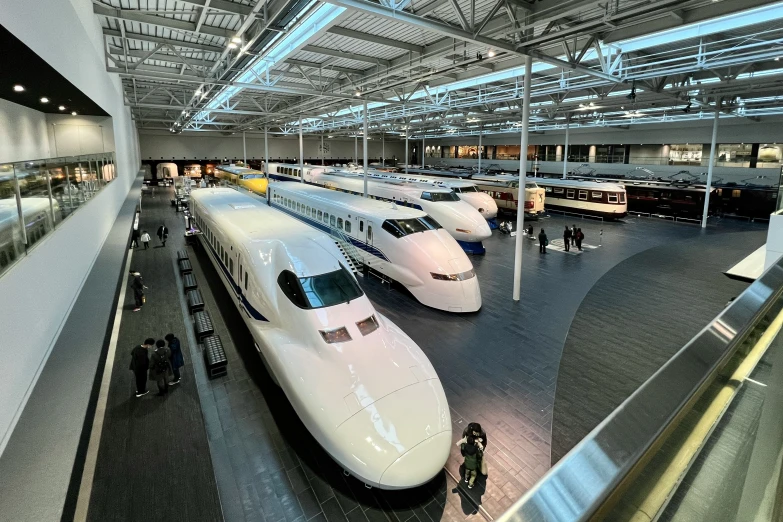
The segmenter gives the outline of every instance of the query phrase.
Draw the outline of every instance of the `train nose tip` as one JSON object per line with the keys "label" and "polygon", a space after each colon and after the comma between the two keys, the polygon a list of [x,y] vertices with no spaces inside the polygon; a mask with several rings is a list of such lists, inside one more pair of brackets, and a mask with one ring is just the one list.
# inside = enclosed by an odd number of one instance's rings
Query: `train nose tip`
{"label": "train nose tip", "polygon": [[422,484],[433,478],[443,466],[437,463],[445,461],[448,457],[452,438],[451,431],[440,433],[426,439],[403,454],[384,471],[379,482],[382,489],[397,489],[409,487],[413,484]]}

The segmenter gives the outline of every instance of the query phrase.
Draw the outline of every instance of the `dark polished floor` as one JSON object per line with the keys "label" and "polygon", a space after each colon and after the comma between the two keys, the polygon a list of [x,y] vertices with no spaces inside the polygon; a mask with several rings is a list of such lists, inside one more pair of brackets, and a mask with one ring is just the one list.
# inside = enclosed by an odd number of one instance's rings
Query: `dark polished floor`
{"label": "dark polished floor", "polygon": [[[209,382],[192,336],[188,344],[196,388],[183,388],[189,409],[203,413],[203,425],[193,417],[179,429],[193,431],[192,438],[206,428],[208,451],[199,439],[193,450],[204,456],[209,450],[225,521],[262,520],[267,522],[321,520],[428,522],[498,517],[548,470],[552,456],[553,412],[555,408],[561,356],[572,322],[583,300],[602,277],[620,263],[645,250],[679,241],[697,240],[743,230],[758,231],[758,227],[727,222],[704,231],[695,226],[631,218],[624,223],[576,222],[585,231],[587,248],[582,254],[558,251],[556,241],[547,255],[538,254],[538,244],[524,239],[521,302],[512,302],[514,238],[496,232],[486,243],[487,255],[472,258],[480,281],[484,306],[477,314],[453,315],[424,307],[400,289],[389,289],[373,278],[360,280],[375,306],[411,336],[428,355],[444,384],[451,408],[455,442],[467,422],[479,421],[488,432],[489,477],[471,492],[458,483],[460,460],[456,445],[443,473],[424,487],[401,492],[370,490],[343,474],[302,425],[282,392],[272,383],[255,351],[251,337],[203,250],[190,249],[195,276],[229,357],[229,375]],[[174,273],[173,252],[183,247],[182,222],[164,202],[155,208],[172,230],[172,238],[163,258],[153,262],[164,281],[167,296],[179,296],[179,304],[167,297],[162,329],[184,329],[181,283]],[[543,225],[554,240],[567,221],[555,217],[534,223],[536,234]],[[618,296],[619,301],[633,294],[657,291],[642,283]],[[680,269],[676,258],[663,258],[661,270],[675,272]],[[126,362],[119,366],[128,394],[130,378]],[[617,331],[627,332],[625,323],[611,323]],[[213,520],[203,515],[190,520]],[[148,330],[137,326],[138,336]]]}

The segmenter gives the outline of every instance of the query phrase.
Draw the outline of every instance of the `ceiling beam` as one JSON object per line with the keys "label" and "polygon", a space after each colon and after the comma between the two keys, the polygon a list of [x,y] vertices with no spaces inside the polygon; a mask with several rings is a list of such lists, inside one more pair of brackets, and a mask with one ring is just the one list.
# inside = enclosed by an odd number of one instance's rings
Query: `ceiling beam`
{"label": "ceiling beam", "polygon": [[233,36],[233,32],[225,29],[208,26],[202,24],[200,31],[196,31],[196,23],[175,19],[135,12],[133,10],[112,8],[97,4],[93,4],[93,12],[97,15],[120,21],[126,20],[161,27],[193,33],[226,38]]}
{"label": "ceiling beam", "polygon": [[327,63],[320,63],[294,59],[286,59],[285,62],[294,65],[316,69],[330,70],[347,74],[351,74],[360,75],[365,74],[363,70],[330,65]]}
{"label": "ceiling beam", "polygon": [[357,31],[337,26],[332,26],[328,31],[329,33],[343,36],[364,41],[376,43],[387,46],[411,51],[422,54],[424,50],[423,46],[416,45],[387,38]]}
{"label": "ceiling beam", "polygon": [[213,10],[221,11],[227,13],[244,16],[249,16],[252,14],[252,10],[251,6],[237,3],[225,0],[179,0],[179,2]]}
{"label": "ceiling beam", "polygon": [[311,45],[305,45],[302,50],[319,54],[369,63],[376,65],[383,65],[387,67],[391,64],[389,61],[384,59],[358,54],[325,48],[323,47]]}
{"label": "ceiling beam", "polygon": [[[161,49],[155,53],[151,53],[140,50],[130,49],[127,52],[127,56],[143,59],[140,61],[151,60],[157,60],[165,62],[180,64],[180,65],[184,63],[190,66],[199,67],[211,67],[214,62],[212,61],[204,61],[182,57],[171,54],[163,53]],[[109,50],[111,54],[122,55],[124,50],[113,46],[109,46]]]}
{"label": "ceiling beam", "polygon": [[[221,53],[224,49],[223,47],[194,42],[190,42],[134,33],[130,32],[126,30],[124,37],[129,40],[141,41],[153,43],[167,44],[185,48],[195,49],[212,52]],[[121,31],[104,28],[103,33],[105,37],[110,37],[123,38]]]}

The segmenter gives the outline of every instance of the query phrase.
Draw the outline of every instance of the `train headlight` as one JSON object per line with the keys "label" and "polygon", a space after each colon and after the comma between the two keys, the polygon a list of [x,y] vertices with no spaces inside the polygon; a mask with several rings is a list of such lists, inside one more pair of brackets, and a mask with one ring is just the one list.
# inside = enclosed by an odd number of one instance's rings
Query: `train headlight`
{"label": "train headlight", "polygon": [[379,325],[374,315],[371,316],[361,321],[356,323],[357,326],[364,337],[368,335],[379,328]]}
{"label": "train headlight", "polygon": [[347,342],[352,340],[351,336],[345,327],[341,327],[337,328],[324,330],[319,330],[319,332],[326,343],[330,344],[342,342]]}
{"label": "train headlight", "polygon": [[471,230],[456,228],[456,231],[459,232],[468,234],[471,233]]}
{"label": "train headlight", "polygon": [[432,278],[437,280],[456,281],[462,281],[467,280],[472,278],[476,276],[474,269],[470,269],[470,270],[463,272],[455,274],[445,274],[431,273]]}

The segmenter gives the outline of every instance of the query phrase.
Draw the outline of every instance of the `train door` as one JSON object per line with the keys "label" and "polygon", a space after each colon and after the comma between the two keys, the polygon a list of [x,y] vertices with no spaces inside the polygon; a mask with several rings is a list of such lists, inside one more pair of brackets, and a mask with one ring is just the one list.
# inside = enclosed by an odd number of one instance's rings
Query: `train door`
{"label": "train door", "polygon": [[373,222],[368,220],[366,223],[366,243],[372,246],[373,242],[373,232],[375,227],[374,226]]}

